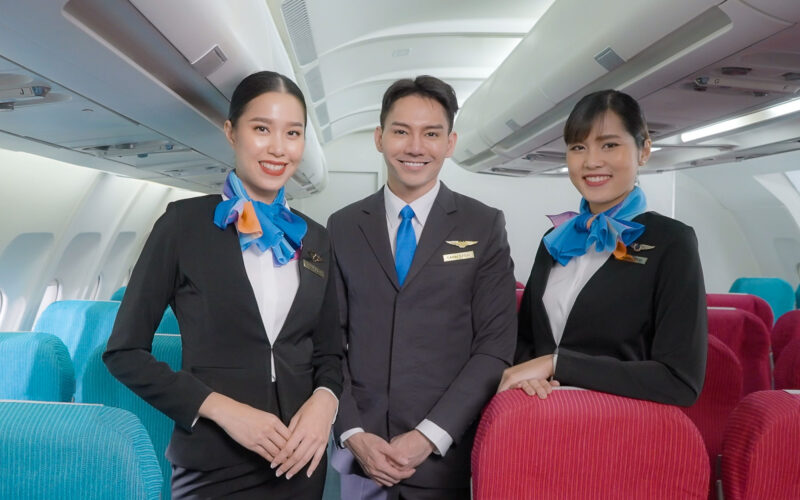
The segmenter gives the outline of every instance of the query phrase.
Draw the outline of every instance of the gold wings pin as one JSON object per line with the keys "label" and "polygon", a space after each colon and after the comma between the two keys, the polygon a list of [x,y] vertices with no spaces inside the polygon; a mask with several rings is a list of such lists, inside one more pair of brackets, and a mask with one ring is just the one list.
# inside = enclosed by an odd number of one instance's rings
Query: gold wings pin
{"label": "gold wings pin", "polygon": [[650,250],[655,248],[655,246],[641,243],[634,243],[630,245],[630,246],[633,251],[637,252]]}
{"label": "gold wings pin", "polygon": [[478,241],[453,240],[449,240],[445,242],[447,243],[447,244],[455,246],[462,249],[466,248],[466,247],[474,245],[478,243]]}

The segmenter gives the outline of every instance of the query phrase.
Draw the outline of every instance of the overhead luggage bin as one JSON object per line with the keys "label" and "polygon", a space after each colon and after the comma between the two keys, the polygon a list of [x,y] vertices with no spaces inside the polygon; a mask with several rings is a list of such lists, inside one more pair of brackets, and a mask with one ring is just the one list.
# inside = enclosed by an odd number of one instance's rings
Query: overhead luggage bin
{"label": "overhead luggage bin", "polygon": [[[454,124],[460,137],[452,159],[469,171],[525,176],[551,170],[564,164],[564,150],[561,138],[564,122],[575,103],[583,96],[596,90],[615,88],[642,99],[684,79],[701,69],[790,27],[800,18],[800,4],[790,6],[779,0],[762,0],[757,9],[740,0],[678,0],[673,2],[609,0],[602,2],[582,2],[579,16],[575,15],[575,2],[554,2],[510,55],[465,102]],[[676,126],[684,129],[694,125],[689,118]],[[650,111],[645,103],[645,115],[652,120]],[[579,33],[581,44],[573,43]],[[774,15],[764,14],[770,7]]]}
{"label": "overhead luggage bin", "polygon": [[[9,81],[15,76],[32,87],[49,88],[40,106],[31,105],[37,100],[35,96],[10,105],[13,109],[0,117],[0,147],[20,150],[88,167],[201,192],[218,193],[227,173],[234,167],[233,154],[221,130],[235,83],[256,70],[274,70],[294,78],[294,73],[266,3],[258,0],[241,0],[233,10],[226,2],[177,0],[168,2],[113,0],[32,0],[25,2],[5,2],[0,27],[0,76]],[[306,154],[293,180],[286,186],[289,197],[298,198],[323,189],[326,177],[324,156],[312,122],[306,132]],[[35,113],[47,113],[51,123],[73,123],[71,128],[42,126]],[[71,47],[67,57],[61,47]]]}

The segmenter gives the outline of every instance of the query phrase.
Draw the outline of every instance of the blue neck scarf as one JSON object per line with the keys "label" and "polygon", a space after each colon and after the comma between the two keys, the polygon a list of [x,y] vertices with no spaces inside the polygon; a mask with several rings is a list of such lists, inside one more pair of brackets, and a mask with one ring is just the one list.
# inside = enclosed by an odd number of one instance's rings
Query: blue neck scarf
{"label": "blue neck scarf", "polygon": [[286,208],[285,203],[284,187],[280,189],[273,202],[269,204],[254,200],[248,196],[243,184],[234,171],[230,171],[222,191],[228,198],[217,205],[214,216],[214,224],[223,229],[233,222],[237,228],[241,250],[244,251],[254,243],[261,253],[271,248],[276,265],[281,266],[292,260],[302,244],[302,239],[307,231],[307,222]]}
{"label": "blue neck scarf", "polygon": [[625,255],[625,248],[639,237],[645,230],[644,226],[631,220],[646,210],[646,199],[642,190],[637,186],[623,201],[610,209],[596,215],[591,213],[588,202],[582,199],[579,213],[569,212],[555,216],[549,216],[557,227],[543,238],[545,246],[553,258],[565,267],[571,258],[583,255],[594,245],[597,252],[612,250],[618,259]]}

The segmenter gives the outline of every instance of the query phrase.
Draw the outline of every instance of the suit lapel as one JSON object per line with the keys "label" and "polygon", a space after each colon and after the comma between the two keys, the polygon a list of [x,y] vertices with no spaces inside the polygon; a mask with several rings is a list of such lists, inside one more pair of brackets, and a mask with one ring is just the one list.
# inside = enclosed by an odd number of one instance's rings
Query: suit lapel
{"label": "suit lapel", "polygon": [[362,232],[373,254],[396,289],[399,289],[394,259],[392,254],[387,227],[383,188],[363,201],[362,206],[363,215],[359,223]]}
{"label": "suit lapel", "polygon": [[532,324],[537,325],[539,330],[547,332],[555,349],[555,341],[546,309],[543,302],[543,294],[545,290],[550,273],[556,262],[549,253],[542,242],[540,245],[535,261],[542,264],[534,266],[533,273],[530,281],[532,306]]}
{"label": "suit lapel", "polygon": [[[303,261],[313,262],[313,255],[320,253],[320,235],[310,223],[309,229],[303,240],[303,245],[300,258],[298,262],[299,278],[299,286],[284,323],[276,339],[289,334],[293,329],[302,324],[302,320],[308,316],[307,308],[316,305],[317,301],[308,299],[318,286],[320,277],[304,265]],[[323,268],[322,263],[314,264],[316,269]]]}
{"label": "suit lapel", "polygon": [[220,243],[225,263],[221,264],[224,268],[229,269],[231,274],[230,278],[232,283],[241,283],[240,293],[243,301],[247,316],[253,318],[253,322],[257,324],[256,329],[248,329],[247,332],[252,332],[266,339],[266,332],[252,285],[247,275],[246,269],[244,265],[243,254],[239,242],[238,234],[234,224],[230,224],[224,230],[218,231]]}
{"label": "suit lapel", "polygon": [[454,194],[442,183],[436,198],[426,221],[409,270],[404,283],[406,287],[422,269],[456,226],[456,221],[453,215],[457,210]]}

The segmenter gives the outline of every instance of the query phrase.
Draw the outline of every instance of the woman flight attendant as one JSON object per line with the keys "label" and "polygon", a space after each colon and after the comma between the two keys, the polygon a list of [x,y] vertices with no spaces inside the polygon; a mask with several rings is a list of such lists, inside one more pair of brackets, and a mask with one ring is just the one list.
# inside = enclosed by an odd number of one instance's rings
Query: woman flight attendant
{"label": "woman flight attendant", "polygon": [[[155,225],[133,271],[103,358],[111,373],[140,396],[175,421],[175,429],[166,454],[173,466],[172,489],[174,498],[321,498],[325,474],[325,451],[340,392],[342,346],[335,287],[330,278],[333,258],[325,228],[287,207],[283,187],[296,170],[303,154],[306,108],[302,92],[291,80],[277,73],[264,71],[248,76],[234,90],[224,131],[235,153],[235,170],[228,175],[221,194],[172,202]],[[156,327],[168,303],[175,310],[182,336],[182,369],[176,373],[149,353]]]}
{"label": "woman flight attendant", "polygon": [[692,405],[702,389],[705,371],[707,338],[705,293],[695,234],[691,228],[675,220],[647,210],[645,195],[636,184],[638,169],[648,160],[651,144],[646,123],[636,100],[623,93],[609,89],[585,96],[575,105],[563,129],[570,180],[582,196],[580,213],[551,217],[556,227],[543,237],[520,305],[516,365],[505,371],[498,391],[517,387],[545,399],[555,385],[570,385],[640,399],[684,406]]}

